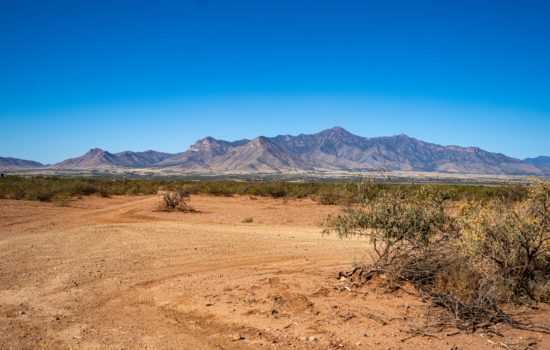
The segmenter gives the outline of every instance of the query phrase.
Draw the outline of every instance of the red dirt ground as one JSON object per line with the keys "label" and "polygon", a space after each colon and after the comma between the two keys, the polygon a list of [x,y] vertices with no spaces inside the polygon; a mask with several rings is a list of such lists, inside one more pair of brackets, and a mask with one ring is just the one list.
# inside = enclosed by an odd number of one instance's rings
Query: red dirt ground
{"label": "red dirt ground", "polygon": [[[73,201],[68,208],[48,203],[0,200],[0,349],[231,349],[286,348],[309,349],[506,349],[550,349],[550,335],[499,327],[503,336],[458,333],[453,329],[445,329],[430,336],[414,334],[414,330],[434,321],[429,304],[406,292],[389,293],[374,282],[355,292],[347,291],[336,278],[337,272],[368,259],[368,242],[360,239],[346,240],[321,235],[321,224],[328,214],[337,211],[338,207],[318,205],[310,200],[253,199],[246,197],[225,198],[194,196],[190,202],[199,213],[176,213],[155,211],[161,199],[157,196],[103,198],[89,197]],[[550,309],[547,304],[526,311],[534,320],[550,323]],[[248,217],[253,217],[253,223],[242,223]]]}

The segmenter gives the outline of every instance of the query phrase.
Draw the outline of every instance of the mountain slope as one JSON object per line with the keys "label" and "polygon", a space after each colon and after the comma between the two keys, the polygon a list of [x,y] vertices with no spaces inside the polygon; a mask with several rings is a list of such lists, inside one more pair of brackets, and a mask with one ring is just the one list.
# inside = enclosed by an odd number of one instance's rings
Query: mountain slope
{"label": "mountain slope", "polygon": [[126,164],[123,166],[132,167],[149,167],[166,159],[174,155],[169,153],[159,152],[151,150],[142,152],[138,152],[126,151],[113,154],[118,158],[120,164]]}
{"label": "mountain slope", "polygon": [[212,159],[207,162],[209,169],[216,171],[262,172],[274,172],[287,171],[295,169],[303,169],[308,168],[308,164],[302,161],[299,156],[285,150],[268,138],[264,137],[259,137],[240,146],[232,148],[229,152]]}
{"label": "mountain slope", "polygon": [[99,168],[104,168],[121,167],[125,166],[117,156],[113,154],[98,148],[93,148],[95,149],[90,149],[87,153],[82,156],[68,159],[53,165],[54,168],[67,169],[78,169]]}
{"label": "mountain slope", "polygon": [[43,164],[35,161],[21,159],[8,157],[0,157],[0,169],[5,170],[29,169],[34,168],[38,168],[43,167]]}
{"label": "mountain slope", "polygon": [[543,168],[547,168],[550,169],[550,157],[548,156],[541,156],[533,158],[528,158],[524,159],[524,162]]}
{"label": "mountain slope", "polygon": [[435,172],[517,175],[550,175],[550,168],[544,168],[546,156],[524,161],[497,153],[488,152],[475,147],[443,146],[418,140],[403,134],[394,136],[369,138],[355,135],[338,126],[315,134],[283,135],[272,137],[258,137],[253,140],[242,140],[231,142],[207,137],[196,142],[184,152],[173,154],[152,151],[140,152],[127,151],[113,154],[99,149],[92,149],[83,156],[66,160],[53,166],[61,169],[82,168],[144,167],[171,168],[186,172],[205,172],[212,173],[233,172],[256,173],[262,172],[315,171],[389,171],[393,170]]}
{"label": "mountain slope", "polygon": [[211,137],[207,137],[198,141],[190,147],[187,151],[171,155],[171,156],[155,164],[156,167],[178,167],[197,171],[209,169],[208,163],[212,159],[216,157],[227,153],[234,148],[246,144],[248,140],[229,142],[221,140],[217,140]]}
{"label": "mountain slope", "polygon": [[531,164],[527,164],[518,159],[511,158],[501,154],[488,152],[472,147],[442,146],[418,140],[403,134],[389,137],[364,138],[350,133],[342,128],[336,127],[313,135],[283,136],[278,136],[272,139],[283,148],[287,150],[307,157],[315,168],[328,169],[353,170],[394,170],[417,171],[436,171],[456,173],[513,174],[544,174],[543,170]]}
{"label": "mountain slope", "polygon": [[277,172],[283,170],[288,170],[305,166],[297,156],[284,150],[279,146],[265,137],[259,137],[253,140],[243,140],[232,142],[224,141],[208,137],[198,141],[194,144],[186,151],[175,155],[155,165],[158,166],[167,166],[179,168],[183,170],[192,171],[222,172],[226,171],[249,172]]}
{"label": "mountain slope", "polygon": [[541,169],[524,163],[520,160],[508,157],[502,154],[488,152],[475,147],[442,146],[422,141],[403,135],[374,138],[366,140],[369,146],[366,152],[374,158],[380,166],[395,170],[434,171],[457,173],[509,174],[542,174]]}
{"label": "mountain slope", "polygon": [[138,152],[126,151],[113,154],[113,153],[97,148],[92,149],[82,156],[68,159],[59,163],[53,165],[54,168],[67,169],[83,169],[104,168],[127,167],[150,167],[157,163],[170,157],[172,154],[153,151]]}

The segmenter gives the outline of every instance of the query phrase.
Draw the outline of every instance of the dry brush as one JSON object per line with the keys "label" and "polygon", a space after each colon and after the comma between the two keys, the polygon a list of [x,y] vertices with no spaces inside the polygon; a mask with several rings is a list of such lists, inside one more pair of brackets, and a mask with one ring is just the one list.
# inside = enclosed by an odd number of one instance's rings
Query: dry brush
{"label": "dry brush", "polygon": [[388,284],[397,287],[406,282],[412,283],[423,296],[448,310],[452,317],[448,319],[455,327],[464,330],[486,329],[498,323],[506,323],[516,327],[548,332],[548,327],[537,326],[503,311],[506,306],[529,303],[550,301],[550,183],[536,180],[531,183],[526,200],[517,201],[506,197],[458,202],[449,200],[445,193],[426,187],[412,195],[399,191],[382,191],[375,197],[365,198],[360,205],[350,206],[328,219],[325,233],[337,233],[340,237],[365,236],[372,244],[372,263],[340,274],[360,284],[367,282],[375,275],[384,273]]}

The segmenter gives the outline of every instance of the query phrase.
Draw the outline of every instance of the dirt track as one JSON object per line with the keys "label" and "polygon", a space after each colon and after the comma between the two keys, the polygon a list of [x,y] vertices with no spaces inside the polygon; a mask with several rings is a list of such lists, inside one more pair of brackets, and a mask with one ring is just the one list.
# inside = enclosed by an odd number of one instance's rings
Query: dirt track
{"label": "dirt track", "polygon": [[[188,214],[156,212],[159,196],[144,197],[86,198],[72,202],[70,208],[35,202],[0,200],[0,349],[36,348],[131,349],[139,348],[198,349],[316,348],[385,349],[502,349],[501,342],[513,349],[525,349],[530,342],[537,349],[550,349],[550,336],[502,328],[504,337],[475,334],[456,334],[451,328],[429,337],[411,334],[411,328],[418,328],[428,321],[425,314],[429,306],[413,296],[403,292],[388,294],[374,284],[356,293],[338,290],[335,276],[338,270],[348,268],[355,261],[365,261],[368,244],[362,240],[341,240],[321,235],[320,224],[326,216],[339,208],[318,205],[308,200],[286,202],[268,199],[193,197],[192,204],[201,212]],[[529,311],[535,319],[550,322],[549,307],[544,305],[538,310]],[[242,223],[245,217],[253,217],[253,223]]]}

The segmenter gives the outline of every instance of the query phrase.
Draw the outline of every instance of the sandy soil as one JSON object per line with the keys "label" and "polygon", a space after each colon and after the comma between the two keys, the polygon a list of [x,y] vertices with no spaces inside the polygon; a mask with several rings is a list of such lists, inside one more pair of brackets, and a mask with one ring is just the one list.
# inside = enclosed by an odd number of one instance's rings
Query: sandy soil
{"label": "sandy soil", "polygon": [[[338,207],[320,206],[308,200],[283,200],[193,196],[192,203],[200,213],[171,213],[155,211],[160,200],[157,196],[107,198],[89,197],[74,201],[67,207],[35,202],[0,200],[0,349],[74,348],[79,349],[245,349],[272,348],[322,349],[333,348],[362,349],[504,349],[550,349],[550,336],[501,327],[502,336],[457,333],[455,329],[444,329],[430,336],[413,334],[415,330],[435,320],[428,318],[430,306],[415,296],[403,292],[389,293],[374,283],[350,293],[336,278],[337,272],[367,259],[368,242],[359,239],[341,240],[333,236],[322,236],[320,226],[327,214],[336,211]],[[539,304],[538,309],[528,310],[529,315],[539,321],[550,322],[550,307]],[[253,217],[253,223],[242,223],[248,217]]]}

